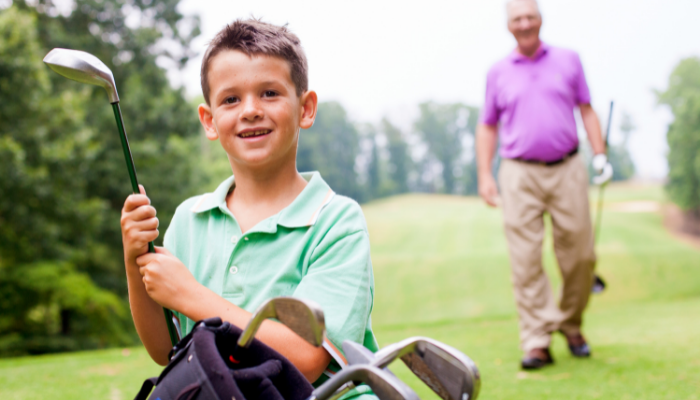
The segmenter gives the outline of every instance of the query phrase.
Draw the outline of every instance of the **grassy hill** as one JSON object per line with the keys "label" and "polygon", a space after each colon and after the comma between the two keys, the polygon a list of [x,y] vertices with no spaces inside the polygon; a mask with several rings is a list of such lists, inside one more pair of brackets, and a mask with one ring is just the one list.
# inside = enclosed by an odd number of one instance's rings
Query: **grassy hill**
{"label": "grassy hill", "polygon": [[[500,211],[486,208],[478,199],[431,195],[406,195],[369,203],[364,208],[370,231],[376,288],[373,324],[381,346],[414,335],[430,336],[458,348],[477,361],[483,376],[481,399],[700,399],[700,251],[676,239],[663,228],[661,213],[652,209],[664,201],[661,188],[626,186],[609,188],[598,250],[598,271],[608,282],[609,290],[593,299],[586,315],[585,332],[593,348],[593,357],[585,361],[571,358],[560,335],[555,337],[553,352],[557,364],[540,372],[520,372],[517,321],[511,286],[507,249],[501,226]],[[0,399],[67,399],[97,397],[117,400],[133,398],[143,379],[160,371],[141,348],[0,360]],[[391,368],[414,387],[423,399],[437,398],[398,363]],[[546,240],[544,253],[546,268],[556,286],[559,280],[550,239]]]}

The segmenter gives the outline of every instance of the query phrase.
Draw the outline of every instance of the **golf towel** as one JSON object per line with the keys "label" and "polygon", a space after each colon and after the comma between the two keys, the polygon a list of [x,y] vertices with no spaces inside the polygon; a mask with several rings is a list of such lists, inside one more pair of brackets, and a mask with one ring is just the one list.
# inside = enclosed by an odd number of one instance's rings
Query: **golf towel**
{"label": "golf towel", "polygon": [[236,343],[242,331],[238,328],[216,317],[198,322],[193,330],[175,346],[171,354],[171,360],[159,377],[146,380],[135,399],[140,400],[237,400],[255,399],[272,400],[307,399],[314,389],[301,373],[284,357],[258,340],[254,340],[249,348],[237,348]]}

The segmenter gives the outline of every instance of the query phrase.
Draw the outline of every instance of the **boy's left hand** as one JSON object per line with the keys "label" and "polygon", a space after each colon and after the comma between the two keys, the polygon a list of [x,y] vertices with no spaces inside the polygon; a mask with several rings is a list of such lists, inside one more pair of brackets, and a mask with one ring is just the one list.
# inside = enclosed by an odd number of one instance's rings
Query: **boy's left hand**
{"label": "boy's left hand", "polygon": [[147,253],[136,258],[136,262],[143,280],[148,295],[156,302],[162,306],[169,309],[181,312],[183,304],[186,300],[188,293],[193,293],[192,289],[200,285],[183,263],[166,249],[162,247],[155,247],[156,253]]}

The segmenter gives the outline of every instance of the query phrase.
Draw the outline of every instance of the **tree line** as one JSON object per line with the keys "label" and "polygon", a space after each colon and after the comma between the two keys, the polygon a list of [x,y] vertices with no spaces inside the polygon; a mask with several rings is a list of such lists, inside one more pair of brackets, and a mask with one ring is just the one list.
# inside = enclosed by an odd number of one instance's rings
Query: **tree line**
{"label": "tree line", "polygon": [[[72,82],[48,70],[41,58],[54,47],[81,49],[97,56],[115,73],[124,118],[140,180],[157,208],[163,234],[178,204],[190,196],[211,191],[231,173],[226,155],[218,144],[205,140],[195,112],[199,100],[188,100],[181,88],[170,87],[163,65],[182,67],[194,55],[189,44],[200,33],[198,18],[184,16],[177,11],[178,0],[75,0],[70,10],[60,9],[51,0],[19,1],[0,11],[0,357],[138,344],[128,308],[119,219],[123,201],[131,191],[111,108],[102,88]],[[474,153],[474,137],[479,109],[462,103],[420,103],[416,120],[395,122],[387,118],[372,124],[353,121],[339,102],[321,102],[314,127],[301,132],[298,153],[299,171],[318,170],[335,191],[361,202],[409,192],[422,192],[464,195],[476,194],[477,186]],[[621,170],[620,180],[634,173]]]}
{"label": "tree line", "polygon": [[669,150],[667,157],[669,169],[666,190],[671,200],[677,204],[685,213],[684,224],[684,229],[692,234],[700,235],[700,58],[692,57],[683,60],[677,65],[670,77],[667,91],[657,92],[658,102],[669,107],[674,118],[667,131],[667,139]]}

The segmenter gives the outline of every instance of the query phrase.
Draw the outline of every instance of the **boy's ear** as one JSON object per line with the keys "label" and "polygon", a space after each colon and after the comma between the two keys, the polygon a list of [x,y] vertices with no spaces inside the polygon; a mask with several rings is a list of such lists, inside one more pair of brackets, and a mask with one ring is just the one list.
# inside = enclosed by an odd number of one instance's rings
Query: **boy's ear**
{"label": "boy's ear", "polygon": [[308,129],[312,127],[316,116],[318,105],[318,101],[317,94],[313,91],[308,91],[303,93],[300,100],[302,108],[301,112],[300,127],[304,129]]}
{"label": "boy's ear", "polygon": [[200,121],[205,130],[206,137],[211,141],[217,140],[219,136],[215,126],[213,122],[213,115],[210,106],[205,103],[198,105],[198,112]]}

